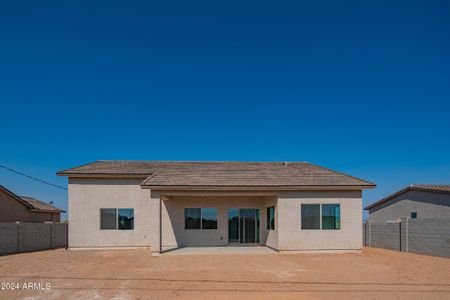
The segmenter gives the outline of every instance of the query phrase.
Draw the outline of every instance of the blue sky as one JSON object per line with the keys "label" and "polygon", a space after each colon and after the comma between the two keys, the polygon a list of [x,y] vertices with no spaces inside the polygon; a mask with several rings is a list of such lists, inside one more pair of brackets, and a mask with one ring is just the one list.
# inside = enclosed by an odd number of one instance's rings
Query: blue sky
{"label": "blue sky", "polygon": [[[364,192],[364,204],[370,203],[411,183],[450,183],[450,1],[291,1],[145,1],[141,2],[125,1],[9,1],[0,5],[0,163],[34,176],[65,186],[68,180],[56,176],[55,171],[100,159],[205,160],[307,161],[345,172],[378,183],[378,188]],[[0,169],[0,183],[18,193],[44,199],[66,208],[67,193]]]}

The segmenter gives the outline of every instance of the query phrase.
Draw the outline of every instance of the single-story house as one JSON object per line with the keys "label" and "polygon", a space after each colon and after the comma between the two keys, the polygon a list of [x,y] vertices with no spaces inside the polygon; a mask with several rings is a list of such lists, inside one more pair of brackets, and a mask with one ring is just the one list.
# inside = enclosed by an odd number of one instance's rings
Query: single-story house
{"label": "single-story house", "polygon": [[60,214],[65,211],[52,205],[31,197],[17,195],[0,184],[0,223],[17,222],[17,221],[24,222],[60,222]]}
{"label": "single-story house", "polygon": [[262,245],[281,251],[339,251],[360,250],[362,246],[362,190],[376,187],[373,183],[306,162],[188,162],[166,161],[99,161],[61,171],[56,174],[68,177],[69,219],[69,248],[82,248],[150,247],[152,253],[156,255],[165,250],[193,246]]}
{"label": "single-story house", "polygon": [[413,184],[405,188],[374,203],[365,208],[369,213],[369,221],[374,222],[387,222],[398,221],[402,218],[409,218],[413,219],[422,218],[450,218],[450,185],[428,184]]}

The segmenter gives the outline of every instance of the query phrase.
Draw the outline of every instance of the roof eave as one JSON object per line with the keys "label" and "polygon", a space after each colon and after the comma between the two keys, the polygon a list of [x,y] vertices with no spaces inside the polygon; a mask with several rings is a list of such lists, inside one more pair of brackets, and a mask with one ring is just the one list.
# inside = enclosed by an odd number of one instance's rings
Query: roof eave
{"label": "roof eave", "polygon": [[388,201],[397,196],[406,192],[410,190],[412,188],[409,186],[405,188],[404,188],[399,191],[388,196],[370,205],[364,208],[364,210],[369,210]]}
{"label": "roof eave", "polygon": [[140,179],[144,178],[144,179],[148,178],[148,177],[153,174],[143,173],[82,173],[62,172],[55,173],[59,176],[65,176],[73,178],[135,178]]}
{"label": "roof eave", "polygon": [[265,191],[287,191],[310,190],[357,190],[370,189],[375,188],[376,185],[313,185],[297,186],[293,185],[287,186],[245,186],[243,185],[239,186],[235,185],[225,186],[207,186],[177,185],[141,185],[141,188],[146,189],[150,189],[155,191],[174,190],[204,190],[209,191],[213,190],[222,191],[247,191],[251,190],[258,191],[264,190]]}
{"label": "roof eave", "polygon": [[50,213],[64,213],[67,211],[63,210],[49,210],[39,209],[33,208],[35,209],[30,209],[30,211],[35,212]]}

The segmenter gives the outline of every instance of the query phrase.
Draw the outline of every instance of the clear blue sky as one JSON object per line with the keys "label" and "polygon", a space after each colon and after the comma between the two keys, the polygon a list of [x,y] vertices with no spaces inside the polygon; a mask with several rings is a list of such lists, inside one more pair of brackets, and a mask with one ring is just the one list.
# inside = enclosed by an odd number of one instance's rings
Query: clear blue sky
{"label": "clear blue sky", "polygon": [[[370,203],[411,183],[450,183],[450,1],[313,1],[303,4],[298,1],[145,1],[141,2],[125,1],[4,1],[0,6],[0,163],[29,174],[65,186],[67,180],[54,175],[57,170],[100,159],[205,160],[309,161],[376,182],[379,187],[364,193],[364,204]],[[66,208],[67,193],[0,169],[0,183],[18,193],[37,197]]]}

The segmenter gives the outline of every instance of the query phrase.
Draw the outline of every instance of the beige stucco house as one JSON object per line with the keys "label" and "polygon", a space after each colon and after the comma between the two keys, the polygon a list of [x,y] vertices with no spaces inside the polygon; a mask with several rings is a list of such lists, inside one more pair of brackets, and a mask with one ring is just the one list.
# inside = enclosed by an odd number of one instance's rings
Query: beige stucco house
{"label": "beige stucco house", "polygon": [[58,176],[68,176],[69,196],[69,248],[82,248],[149,247],[154,255],[169,249],[193,246],[264,245],[279,251],[349,251],[362,249],[362,190],[376,187],[373,183],[305,162],[184,162],[150,161],[99,161],[58,172]]}

